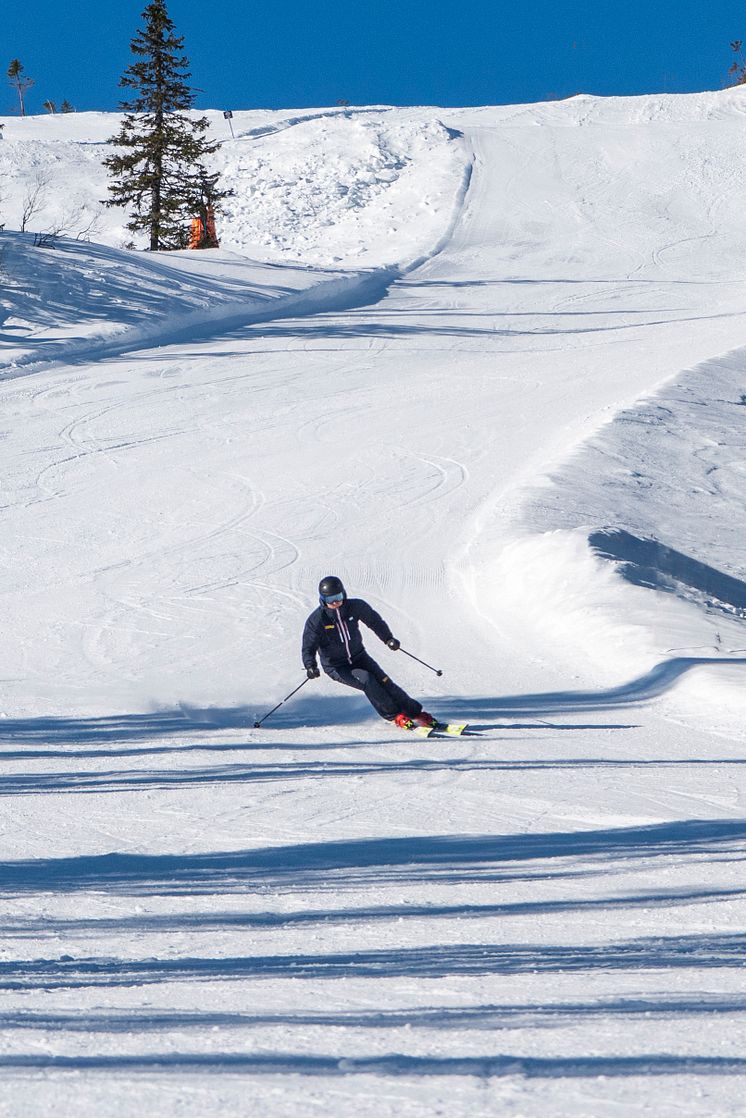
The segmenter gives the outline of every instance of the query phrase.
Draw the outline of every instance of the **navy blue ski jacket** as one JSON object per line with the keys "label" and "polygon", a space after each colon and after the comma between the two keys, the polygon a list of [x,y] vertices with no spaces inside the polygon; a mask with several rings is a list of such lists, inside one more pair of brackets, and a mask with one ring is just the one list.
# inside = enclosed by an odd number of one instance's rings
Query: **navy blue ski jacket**
{"label": "navy blue ski jacket", "polygon": [[302,642],[302,660],[305,668],[315,667],[317,652],[323,668],[352,664],[357,656],[365,651],[358,623],[362,622],[384,642],[392,639],[393,634],[384,619],[363,599],[346,599],[341,607],[335,610],[320,606],[309,616],[305,624]]}

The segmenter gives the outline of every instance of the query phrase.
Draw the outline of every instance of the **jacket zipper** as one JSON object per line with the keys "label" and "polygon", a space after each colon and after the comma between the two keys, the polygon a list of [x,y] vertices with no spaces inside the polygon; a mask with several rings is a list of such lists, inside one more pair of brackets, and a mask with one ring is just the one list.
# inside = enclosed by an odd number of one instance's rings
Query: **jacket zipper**
{"label": "jacket zipper", "polygon": [[349,631],[343,619],[338,614],[335,619],[340,635],[341,640],[344,645],[348,661],[351,665],[352,661],[349,644],[350,638]]}

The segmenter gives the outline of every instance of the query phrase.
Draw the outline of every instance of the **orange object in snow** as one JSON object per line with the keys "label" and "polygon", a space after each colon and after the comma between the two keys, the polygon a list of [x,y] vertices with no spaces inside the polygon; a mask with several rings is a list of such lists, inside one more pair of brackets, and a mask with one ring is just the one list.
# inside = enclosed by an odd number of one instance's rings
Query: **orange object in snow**
{"label": "orange object in snow", "polygon": [[197,249],[201,247],[203,235],[203,226],[201,218],[192,218],[191,225],[189,247],[191,249]]}
{"label": "orange object in snow", "polygon": [[218,248],[219,244],[216,233],[215,220],[213,207],[209,205],[205,208],[203,216],[193,218],[191,222],[189,249]]}

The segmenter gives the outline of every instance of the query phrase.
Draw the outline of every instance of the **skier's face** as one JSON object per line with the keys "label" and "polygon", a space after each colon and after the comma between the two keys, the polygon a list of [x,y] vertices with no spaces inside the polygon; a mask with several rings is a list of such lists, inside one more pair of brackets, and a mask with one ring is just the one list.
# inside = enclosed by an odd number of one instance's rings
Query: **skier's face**
{"label": "skier's face", "polygon": [[332,609],[336,609],[341,608],[344,600],[344,595],[340,593],[340,594],[329,596],[324,598],[324,602],[327,608]]}

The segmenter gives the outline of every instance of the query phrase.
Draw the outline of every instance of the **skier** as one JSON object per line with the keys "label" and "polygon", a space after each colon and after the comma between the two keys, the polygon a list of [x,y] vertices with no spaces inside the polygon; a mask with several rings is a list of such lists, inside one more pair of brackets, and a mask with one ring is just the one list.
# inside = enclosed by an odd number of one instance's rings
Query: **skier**
{"label": "skier", "polygon": [[362,691],[382,718],[396,723],[400,728],[411,729],[416,725],[431,727],[437,725],[434,717],[423,709],[421,704],[390,679],[366,651],[359,628],[361,621],[395,652],[401,646],[382,617],[364,599],[348,598],[341,580],[335,576],[326,576],[319,584],[320,605],[310,615],[305,624],[302,643],[302,660],[309,679],[319,678],[320,674],[316,658],[318,653],[325,673],[333,680]]}

